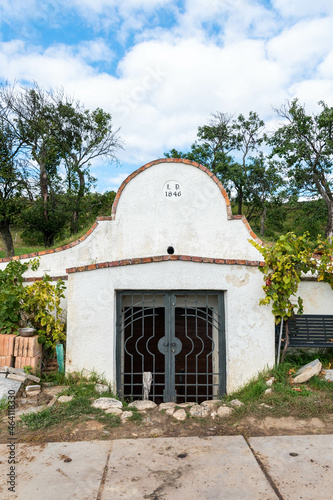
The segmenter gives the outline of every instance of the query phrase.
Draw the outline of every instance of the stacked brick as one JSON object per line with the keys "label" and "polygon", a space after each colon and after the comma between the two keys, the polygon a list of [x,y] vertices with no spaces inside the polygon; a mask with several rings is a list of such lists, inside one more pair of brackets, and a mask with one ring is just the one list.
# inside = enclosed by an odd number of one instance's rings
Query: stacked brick
{"label": "stacked brick", "polygon": [[16,335],[6,335],[2,334],[1,336],[0,334],[0,366],[3,367],[3,366],[14,367],[14,347],[15,343]]}
{"label": "stacked brick", "polygon": [[31,366],[33,370],[39,370],[40,368],[42,356],[42,345],[38,343],[38,335],[33,337],[17,337],[15,341],[14,351],[15,363],[15,368],[24,368],[24,366]]}
{"label": "stacked brick", "polygon": [[22,337],[14,335],[10,335],[0,334],[0,367],[9,366],[7,367],[23,368],[26,366],[31,366],[35,370],[39,370],[41,366],[42,354],[42,345],[38,343],[38,336],[30,337]]}

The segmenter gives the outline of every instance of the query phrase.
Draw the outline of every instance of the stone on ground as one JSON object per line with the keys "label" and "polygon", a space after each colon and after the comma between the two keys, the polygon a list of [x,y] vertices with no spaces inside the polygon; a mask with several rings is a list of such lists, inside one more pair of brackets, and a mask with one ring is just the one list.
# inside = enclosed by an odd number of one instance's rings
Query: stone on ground
{"label": "stone on ground", "polygon": [[123,422],[127,421],[131,416],[132,418],[133,412],[131,411],[124,411],[123,413],[122,411],[121,419]]}
{"label": "stone on ground", "polygon": [[106,410],[110,408],[122,408],[123,405],[122,402],[114,398],[102,397],[103,398],[99,398],[92,403],[92,407]]}
{"label": "stone on ground", "polygon": [[104,413],[116,415],[118,416],[122,414],[124,412],[119,408],[118,408],[114,407],[116,408],[110,408],[104,411],[106,412]]}
{"label": "stone on ground", "polygon": [[179,409],[174,412],[172,416],[178,420],[181,421],[185,420],[187,416],[186,411],[183,409]]}
{"label": "stone on ground", "polygon": [[220,401],[214,400],[206,400],[208,401],[203,401],[201,404],[201,406],[207,407],[211,410],[213,410],[218,406],[219,402]]}
{"label": "stone on ground", "polygon": [[229,407],[224,406],[220,406],[217,411],[217,415],[222,418],[230,416],[233,413],[234,409]]}
{"label": "stone on ground", "polygon": [[39,392],[41,390],[41,386],[39,385],[29,385],[31,386],[26,386],[25,390],[27,394],[28,393],[32,393]]}
{"label": "stone on ground", "polygon": [[109,387],[107,385],[103,384],[96,384],[95,386],[95,390],[99,393],[107,392],[109,391]]}
{"label": "stone on ground", "polygon": [[333,382],[333,370],[325,370],[324,375],[324,377],[325,379]]}
{"label": "stone on ground", "polygon": [[237,399],[233,399],[235,400],[230,401],[228,404],[233,407],[240,407],[244,405],[244,403],[243,403],[239,400]]}
{"label": "stone on ground", "polygon": [[321,362],[317,359],[313,361],[304,366],[297,371],[292,381],[293,384],[305,383],[309,380],[314,376],[319,374],[322,368],[322,366]]}
{"label": "stone on ground", "polygon": [[170,409],[170,408],[174,408],[176,405],[176,403],[172,402],[168,402],[164,403],[161,403],[159,406],[159,411]]}
{"label": "stone on ground", "polygon": [[210,412],[208,407],[202,406],[201,406],[197,404],[192,406],[189,411],[190,415],[194,417],[206,417],[208,416]]}
{"label": "stone on ground", "polygon": [[61,403],[67,403],[71,401],[72,401],[73,397],[74,396],[67,396],[63,395],[58,398],[58,402]]}
{"label": "stone on ground", "polygon": [[146,410],[154,408],[158,405],[152,401],[148,400],[137,400],[135,401],[130,403],[129,406],[130,407],[134,407],[138,409],[139,411],[142,410]]}

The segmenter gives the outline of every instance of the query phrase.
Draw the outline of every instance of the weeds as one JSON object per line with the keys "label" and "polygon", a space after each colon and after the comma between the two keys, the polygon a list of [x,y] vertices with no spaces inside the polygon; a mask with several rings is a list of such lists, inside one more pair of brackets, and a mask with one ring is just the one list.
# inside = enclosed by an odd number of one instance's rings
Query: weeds
{"label": "weeds", "polygon": [[[307,352],[303,352],[288,354],[284,363],[260,374],[239,391],[222,398],[222,402],[227,403],[236,398],[243,402],[244,406],[235,409],[232,419],[238,419],[245,416],[253,416],[260,418],[270,415],[275,417],[292,416],[304,419],[318,415],[319,410],[321,415],[333,413],[333,384],[319,376],[312,377],[306,384],[292,384],[292,376],[299,368],[312,361],[316,357],[320,360],[324,368],[332,365],[332,355],[324,350],[315,354]],[[272,376],[275,380],[270,394],[264,393],[268,388],[266,381]]]}
{"label": "weeds", "polygon": [[109,386],[108,390],[101,394],[96,391],[95,387],[96,383],[102,383],[106,381],[102,378],[93,372],[89,377],[80,373],[71,373],[66,376],[62,374],[55,374],[46,378],[49,380],[61,380],[62,384],[68,385],[59,395],[74,396],[71,402],[61,404],[57,403],[54,407],[46,409],[38,413],[22,415],[22,423],[32,430],[36,430],[63,423],[75,420],[83,419],[88,416],[92,416],[97,420],[103,423],[108,427],[117,427],[120,423],[120,418],[111,414],[106,414],[103,410],[91,407],[92,401],[100,397],[115,397]]}

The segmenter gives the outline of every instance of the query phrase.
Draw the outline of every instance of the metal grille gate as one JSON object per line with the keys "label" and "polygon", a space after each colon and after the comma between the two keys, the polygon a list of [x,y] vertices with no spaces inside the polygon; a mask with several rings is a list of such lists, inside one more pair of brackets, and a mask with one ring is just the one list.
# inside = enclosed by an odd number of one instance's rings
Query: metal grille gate
{"label": "metal grille gate", "polygon": [[224,311],[223,291],[168,291],[123,291],[117,293],[117,389],[121,397],[130,400],[142,398],[143,391],[142,382],[143,372],[152,372],[152,384],[149,397],[157,403],[164,401],[175,401],[179,403],[187,401],[195,401],[199,403],[205,400],[216,398],[226,390]]}

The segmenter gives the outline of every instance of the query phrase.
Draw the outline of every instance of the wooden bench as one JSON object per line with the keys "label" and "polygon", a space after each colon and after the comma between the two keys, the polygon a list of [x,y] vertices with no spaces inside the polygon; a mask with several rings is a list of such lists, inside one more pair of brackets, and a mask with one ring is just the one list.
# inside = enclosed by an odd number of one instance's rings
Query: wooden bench
{"label": "wooden bench", "polygon": [[[296,315],[289,320],[289,342],[288,347],[311,348],[324,348],[333,347],[333,315]],[[275,332],[276,336],[276,345],[278,346],[279,342],[280,328],[280,323],[276,328]],[[283,326],[281,342],[281,349],[283,349],[285,342],[285,326]]]}

